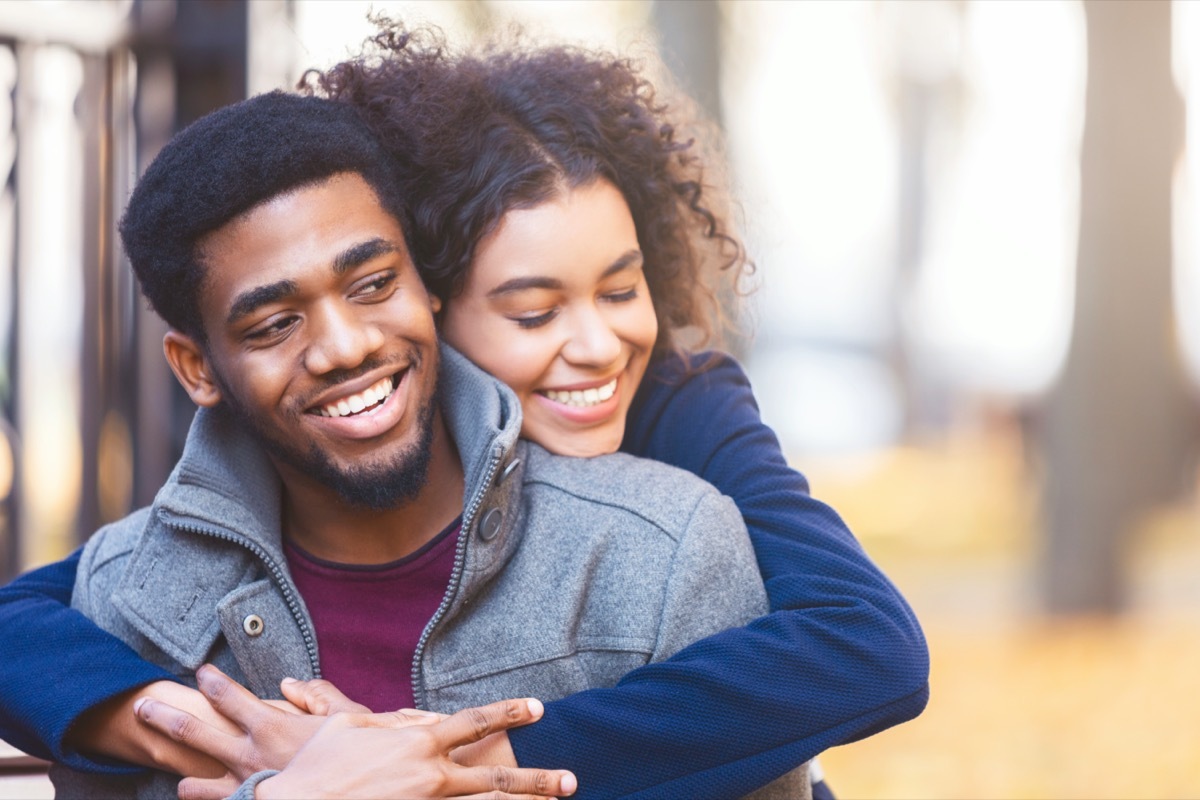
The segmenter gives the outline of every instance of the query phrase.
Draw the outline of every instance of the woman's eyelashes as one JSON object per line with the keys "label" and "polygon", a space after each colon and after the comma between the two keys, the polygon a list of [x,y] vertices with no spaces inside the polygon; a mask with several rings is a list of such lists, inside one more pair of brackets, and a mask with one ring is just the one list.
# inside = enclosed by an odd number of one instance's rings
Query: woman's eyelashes
{"label": "woman's eyelashes", "polygon": [[[522,329],[534,329],[546,325],[558,316],[560,308],[556,306],[548,309],[512,314],[508,316]],[[637,285],[617,291],[604,293],[598,296],[601,301],[609,303],[621,303],[630,302],[638,298],[639,294]]]}
{"label": "woman's eyelashes", "polygon": [[638,297],[638,287],[634,286],[625,290],[605,294],[601,297],[608,302],[619,303],[628,302],[634,300]]}
{"label": "woman's eyelashes", "polygon": [[534,329],[545,325],[552,321],[558,314],[559,309],[556,307],[543,312],[531,315],[521,315],[512,317],[513,321],[522,329]]}

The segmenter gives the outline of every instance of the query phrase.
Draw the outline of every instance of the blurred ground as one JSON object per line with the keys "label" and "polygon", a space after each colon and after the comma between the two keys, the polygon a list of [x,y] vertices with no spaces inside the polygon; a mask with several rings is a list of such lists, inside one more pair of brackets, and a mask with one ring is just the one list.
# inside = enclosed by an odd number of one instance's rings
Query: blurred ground
{"label": "blurred ground", "polygon": [[1017,436],[1003,429],[917,450],[899,450],[867,462],[816,464],[807,469],[816,495],[834,505],[908,597],[925,625],[932,656],[930,705],[918,720],[821,756],[831,785],[842,800],[965,798],[1197,798],[1200,793],[1200,512],[1191,505],[1167,510],[1147,522],[1131,549],[1130,611],[1115,619],[1048,620],[1038,615],[1034,592],[1035,496]]}

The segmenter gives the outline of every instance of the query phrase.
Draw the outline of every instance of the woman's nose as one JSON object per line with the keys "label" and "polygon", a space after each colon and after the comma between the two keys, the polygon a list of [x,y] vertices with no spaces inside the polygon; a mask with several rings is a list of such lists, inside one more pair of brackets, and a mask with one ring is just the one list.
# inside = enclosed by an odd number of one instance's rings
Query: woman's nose
{"label": "woman's nose", "polygon": [[573,363],[600,366],[609,365],[618,359],[622,350],[621,340],[610,324],[598,310],[590,309],[572,315],[569,338],[562,350],[564,358]]}

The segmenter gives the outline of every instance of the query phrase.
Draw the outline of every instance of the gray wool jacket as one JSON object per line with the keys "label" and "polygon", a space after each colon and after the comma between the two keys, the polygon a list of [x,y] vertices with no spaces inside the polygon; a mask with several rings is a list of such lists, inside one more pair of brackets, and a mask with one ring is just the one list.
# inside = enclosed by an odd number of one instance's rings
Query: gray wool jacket
{"label": "gray wool jacket", "polygon": [[[551,701],[592,687],[610,687],[633,668],[668,657],[693,641],[766,613],[767,602],[748,537],[735,505],[702,480],[666,465],[618,454],[590,459],[564,458],[519,439],[521,407],[511,391],[449,348],[442,347],[441,387],[444,416],[462,460],[466,485],[462,526],[450,586],[418,644],[411,675],[418,706],[446,713],[504,698],[529,696]],[[72,604],[140,653],[194,687],[194,670],[210,661],[263,698],[278,698],[280,679],[320,677],[318,644],[303,599],[292,582],[281,546],[279,477],[262,451],[223,411],[198,411],[181,459],[152,505],[98,531],[84,547]],[[51,771],[59,797],[175,798],[177,778],[160,771],[120,776],[85,774],[57,766]],[[809,781],[804,766],[755,793],[755,797],[809,797]]]}

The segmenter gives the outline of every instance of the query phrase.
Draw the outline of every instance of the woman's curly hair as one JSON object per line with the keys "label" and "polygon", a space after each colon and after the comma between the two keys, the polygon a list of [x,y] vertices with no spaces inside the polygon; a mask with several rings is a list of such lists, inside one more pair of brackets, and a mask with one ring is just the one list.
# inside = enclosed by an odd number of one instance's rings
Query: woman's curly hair
{"label": "woman's curly hair", "polygon": [[534,207],[571,188],[605,178],[620,190],[631,210],[644,260],[644,269],[660,329],[656,351],[680,346],[678,334],[687,328],[692,345],[707,342],[722,331],[721,299],[736,296],[740,278],[754,269],[728,223],[724,195],[705,183],[705,165],[695,138],[682,139],[671,110],[633,60],[568,46],[527,46],[517,39],[464,54],[450,50],[439,31],[424,28],[411,31],[388,19],[376,19],[381,31],[368,41],[363,54],[323,72],[309,71],[300,88],[354,105],[407,176],[413,256],[431,292],[447,300],[461,290],[478,242],[497,227],[508,210]]}

